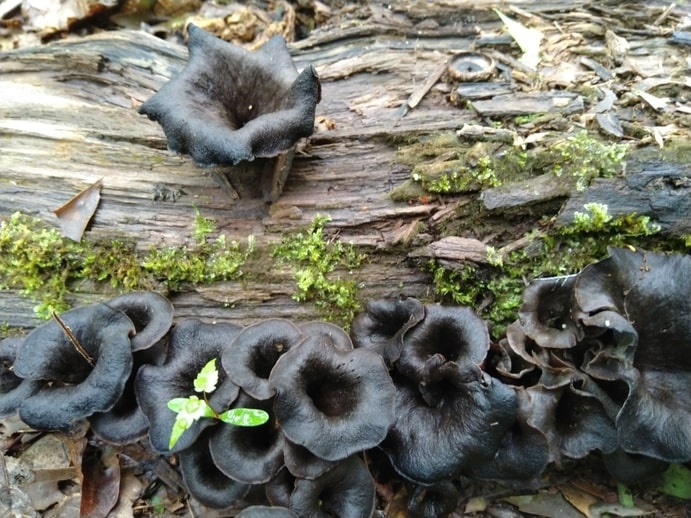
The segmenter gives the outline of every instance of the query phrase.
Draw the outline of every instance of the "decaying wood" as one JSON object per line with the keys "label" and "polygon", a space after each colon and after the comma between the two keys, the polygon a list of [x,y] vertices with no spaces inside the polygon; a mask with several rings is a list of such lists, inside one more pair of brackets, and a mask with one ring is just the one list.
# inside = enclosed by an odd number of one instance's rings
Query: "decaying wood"
{"label": "decaying wood", "polygon": [[[504,100],[481,99],[476,86],[466,88],[476,99],[474,109],[459,109],[447,100],[449,89],[430,87],[431,80],[454,53],[474,48],[479,28],[499,30],[500,23],[489,7],[495,2],[409,2],[395,10],[371,6],[369,20],[331,26],[291,46],[299,70],[312,63],[322,79],[322,99],[316,118],[327,121],[296,153],[283,192],[271,207],[265,203],[250,166],[199,168],[187,157],[168,153],[161,126],[138,114],[135,109],[186,63],[187,49],[143,33],[128,31],[108,32],[0,54],[0,218],[21,210],[57,224],[52,211],[88,185],[103,177],[102,198],[87,234],[94,238],[135,237],[140,249],[185,243],[191,234],[195,209],[217,222],[219,232],[240,241],[253,234],[259,247],[279,241],[283,233],[304,228],[316,214],[330,214],[329,232],[344,241],[362,245],[378,255],[358,272],[364,298],[400,295],[428,296],[431,278],[409,263],[403,244],[411,242],[421,221],[433,224],[453,215],[453,206],[432,198],[411,204],[392,201],[389,191],[409,178],[411,168],[397,160],[395,138],[487,125],[484,116],[555,111],[566,113],[584,111],[583,98],[571,92],[507,93],[510,84],[499,79]],[[243,323],[274,316],[308,319],[317,317],[313,307],[292,301],[294,286],[290,271],[277,271],[268,259],[263,272],[257,273],[251,282],[229,282],[192,289],[172,296],[179,317],[196,316],[211,320],[232,320]],[[639,192],[641,188],[603,179],[594,185],[634,204],[641,214],[663,209],[671,227],[689,229],[672,211],[689,211],[688,170],[677,184],[643,166],[656,180],[645,184],[647,196],[625,198],[620,189]],[[0,291],[0,321],[19,326],[34,325],[33,302],[12,291]],[[563,0],[550,2],[518,2],[524,8],[547,16],[585,5]],[[658,183],[671,196],[676,193],[675,206],[656,207]],[[573,198],[563,217],[597,195],[590,190]],[[82,286],[75,303],[99,299],[102,295]],[[414,107],[401,119],[402,107]]]}

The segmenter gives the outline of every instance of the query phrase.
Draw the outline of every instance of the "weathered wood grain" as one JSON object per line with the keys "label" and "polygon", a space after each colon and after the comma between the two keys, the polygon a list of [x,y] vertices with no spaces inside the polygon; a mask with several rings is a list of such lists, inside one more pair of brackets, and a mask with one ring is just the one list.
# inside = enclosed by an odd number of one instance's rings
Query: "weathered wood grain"
{"label": "weathered wood grain", "polygon": [[[163,41],[139,31],[108,32],[0,54],[0,219],[20,210],[56,223],[52,211],[86,186],[103,177],[102,199],[88,232],[94,238],[125,236],[136,239],[140,249],[185,243],[191,233],[195,209],[217,222],[219,231],[238,241],[254,234],[259,248],[278,242],[284,233],[305,227],[317,213],[331,215],[328,233],[364,246],[376,256],[359,273],[364,299],[404,293],[425,298],[430,292],[430,277],[411,264],[405,246],[419,222],[433,222],[450,217],[458,200],[430,198],[413,204],[392,201],[389,191],[409,178],[410,168],[398,159],[396,142],[405,137],[461,128],[468,124],[490,126],[471,109],[459,109],[447,100],[451,88],[433,87],[415,107],[403,116],[407,101],[452,54],[477,46],[479,30],[499,30],[499,21],[489,8],[496,2],[409,1],[390,8],[378,3],[363,9],[368,18],[340,19],[290,47],[299,69],[314,64],[322,80],[323,99],[317,110],[318,130],[297,153],[282,195],[270,208],[250,180],[252,166],[199,168],[188,157],[168,153],[161,126],[138,114],[135,109],[185,64],[187,51],[184,46]],[[289,271],[276,271],[269,258],[263,270],[254,273],[251,281],[219,284],[172,294],[179,317],[192,316],[245,323],[272,315],[308,319],[317,317],[313,308],[290,299],[295,288]],[[35,325],[31,302],[13,291],[0,291],[0,321],[22,326]],[[525,1],[511,4],[548,17],[575,6],[573,1],[533,2]],[[91,286],[81,286],[73,298],[78,303],[104,296]],[[176,201],[154,200],[160,188],[184,192]],[[413,245],[418,248],[434,240],[434,236],[422,234]],[[218,178],[229,177],[238,199]],[[588,191],[574,201],[576,209],[589,199]],[[682,200],[678,209],[667,211],[689,210]],[[499,42],[508,50],[509,38]]]}

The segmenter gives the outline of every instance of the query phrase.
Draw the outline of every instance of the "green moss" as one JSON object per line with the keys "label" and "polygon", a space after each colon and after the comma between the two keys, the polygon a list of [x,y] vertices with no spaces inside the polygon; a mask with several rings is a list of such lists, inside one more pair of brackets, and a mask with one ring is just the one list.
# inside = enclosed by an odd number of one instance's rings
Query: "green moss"
{"label": "green moss", "polygon": [[324,235],[324,225],[330,221],[330,217],[317,215],[306,231],[284,236],[280,244],[276,245],[271,254],[277,261],[278,265],[288,264],[292,267],[297,285],[297,291],[293,297],[297,301],[312,301],[325,319],[336,321],[347,328],[355,314],[360,310],[361,305],[357,298],[358,287],[352,271],[360,266],[366,257],[356,251],[353,245],[347,245],[334,238],[328,240]]}
{"label": "green moss", "polygon": [[540,118],[543,114],[537,113],[536,114],[522,115],[517,116],[514,118],[514,122],[516,125],[520,125],[534,122],[535,121]]}
{"label": "green moss", "polygon": [[584,190],[592,180],[598,177],[612,177],[621,172],[621,165],[627,150],[627,146],[620,144],[609,144],[591,135],[586,131],[581,131],[575,135],[557,143],[546,154],[547,159],[554,158],[551,170],[558,176],[565,174],[571,175],[577,179],[577,190]]}
{"label": "green moss", "polygon": [[554,223],[544,222],[544,229],[526,236],[527,246],[505,254],[491,247],[488,248],[488,264],[479,266],[467,264],[451,269],[434,260],[424,266],[431,272],[435,291],[439,299],[446,300],[480,309],[481,316],[494,324],[494,336],[502,336],[506,326],[516,318],[525,282],[538,277],[565,275],[576,273],[588,264],[606,258],[608,246],[632,246],[654,250],[664,248],[686,253],[691,247],[691,240],[677,239],[658,235],[660,227],[646,216],[631,214],[614,217],[609,214],[607,206],[600,204],[586,204],[583,212],[576,213],[573,224],[557,228]]}
{"label": "green moss", "polygon": [[36,314],[46,318],[54,311],[59,312],[69,308],[69,293],[78,289],[81,282],[104,283],[119,291],[146,289],[158,286],[171,290],[179,289],[183,283],[200,284],[235,278],[240,275],[240,267],[252,250],[253,239],[250,237],[244,251],[237,242],[228,243],[224,235],[210,240],[209,235],[213,230],[213,222],[204,218],[197,212],[193,231],[194,245],[153,249],[146,253],[138,252],[132,239],[116,239],[109,241],[92,241],[87,238],[78,243],[62,237],[57,229],[50,227],[39,219],[18,212],[0,223],[0,289],[15,289],[37,301]]}
{"label": "green moss", "polygon": [[205,218],[197,211],[195,218],[193,232],[194,244],[190,246],[172,247],[166,247],[161,249],[151,248],[148,255],[141,262],[142,268],[157,280],[165,282],[168,288],[174,291],[179,290],[183,284],[208,284],[238,278],[242,273],[240,269],[254,249],[254,236],[249,236],[244,250],[237,241],[228,242],[225,235],[220,235],[213,240],[209,237],[215,230],[215,226],[212,220]]}
{"label": "green moss", "polygon": [[[401,162],[411,167],[411,183],[417,183],[425,192],[446,195],[480,191],[484,189],[546,173],[552,173],[574,183],[579,191],[588,186],[593,179],[599,177],[610,177],[620,173],[627,147],[620,144],[610,144],[596,135],[582,131],[529,150],[523,146],[497,142],[481,142],[469,143],[462,141],[453,133],[444,133],[399,146],[397,157]],[[419,197],[419,193],[409,188],[395,190],[391,193],[398,201],[410,193],[411,199]]]}

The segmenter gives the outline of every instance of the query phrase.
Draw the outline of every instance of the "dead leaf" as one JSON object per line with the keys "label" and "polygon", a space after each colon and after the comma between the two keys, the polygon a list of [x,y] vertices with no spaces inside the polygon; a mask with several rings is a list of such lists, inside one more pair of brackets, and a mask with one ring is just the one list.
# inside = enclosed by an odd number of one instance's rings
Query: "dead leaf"
{"label": "dead leaf", "polygon": [[658,111],[663,111],[667,106],[667,102],[663,99],[656,96],[648,93],[641,90],[633,89],[632,92],[636,94],[655,110]]}
{"label": "dead leaf", "polygon": [[59,221],[61,232],[63,236],[78,242],[81,240],[82,236],[100,201],[100,192],[103,178],[99,180],[87,188],[83,190],[63,205],[54,211]]}
{"label": "dead leaf", "polygon": [[523,52],[519,61],[529,67],[535,69],[540,61],[539,51],[541,42],[543,38],[543,34],[539,30],[526,27],[520,23],[505,15],[495,7],[494,11],[500,18],[505,25],[509,33],[519,46]]}
{"label": "dead leaf", "polygon": [[574,507],[570,505],[560,493],[556,493],[545,491],[540,491],[533,495],[525,495],[509,497],[503,500],[514,505],[523,513],[535,514],[541,516],[567,518],[582,518],[582,516]]}
{"label": "dead leaf", "polygon": [[558,488],[566,500],[588,518],[592,518],[592,515],[590,511],[591,506],[592,506],[600,501],[591,494],[583,490],[572,485],[568,484]]}
{"label": "dead leaf", "polygon": [[105,518],[117,503],[120,490],[120,469],[119,458],[115,449],[108,446],[98,449],[87,446],[82,462],[82,493],[80,509],[80,518]]}

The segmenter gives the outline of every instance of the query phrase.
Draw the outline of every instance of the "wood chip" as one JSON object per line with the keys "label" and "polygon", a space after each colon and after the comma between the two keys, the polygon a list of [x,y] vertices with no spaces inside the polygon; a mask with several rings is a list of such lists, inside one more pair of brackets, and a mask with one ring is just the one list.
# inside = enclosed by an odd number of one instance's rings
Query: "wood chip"
{"label": "wood chip", "polygon": [[426,257],[456,261],[468,261],[476,263],[488,263],[487,254],[487,246],[479,240],[454,236],[450,236],[417,249],[409,253],[409,257]]}
{"label": "wood chip", "polygon": [[550,92],[542,92],[520,93],[496,96],[490,100],[481,100],[473,102],[472,106],[480,115],[490,117],[502,117],[533,114],[538,113],[556,113],[569,114],[583,111],[584,107],[583,99],[580,95],[569,92],[554,91]]}

